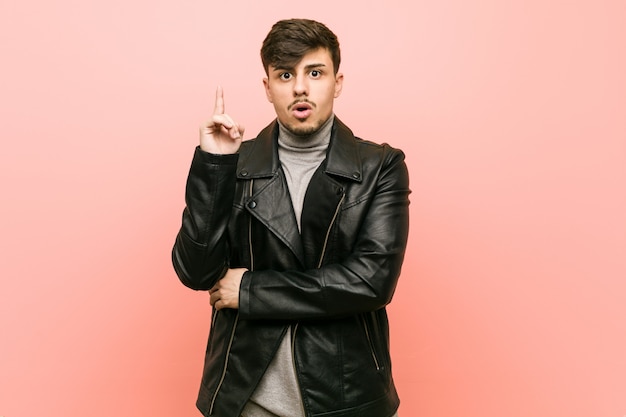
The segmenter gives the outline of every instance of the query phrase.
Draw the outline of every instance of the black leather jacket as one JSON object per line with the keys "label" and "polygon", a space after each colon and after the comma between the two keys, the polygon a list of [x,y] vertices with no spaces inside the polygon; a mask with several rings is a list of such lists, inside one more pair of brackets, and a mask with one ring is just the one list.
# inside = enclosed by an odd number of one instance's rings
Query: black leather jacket
{"label": "black leather jacket", "polygon": [[197,405],[205,416],[237,417],[266,370],[289,326],[292,330],[292,353],[306,415],[330,417],[389,417],[396,411],[399,401],[392,379],[386,306],[392,299],[404,256],[408,230],[408,176],[403,153],[387,145],[379,145],[356,138],[344,124],[335,119],[327,156],[310,181],[301,215],[301,234],[297,226],[288,190],[277,154],[277,125],[274,121],[253,140],[243,142],[238,155],[212,155],[196,149],[188,177],[182,226],[173,249],[173,265],[182,282],[188,287],[199,290],[209,290],[229,267],[246,267],[240,290],[239,310],[226,309],[213,313],[202,381]]}

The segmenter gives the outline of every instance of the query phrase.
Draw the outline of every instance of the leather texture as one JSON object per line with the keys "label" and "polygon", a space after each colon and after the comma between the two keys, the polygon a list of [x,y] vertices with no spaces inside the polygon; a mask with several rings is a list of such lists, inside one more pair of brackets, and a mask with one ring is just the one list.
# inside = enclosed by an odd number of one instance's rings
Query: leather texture
{"label": "leather texture", "polygon": [[243,142],[238,155],[212,155],[196,149],[188,177],[182,225],[173,249],[173,266],[183,284],[197,290],[208,290],[223,276],[227,268],[247,267],[240,289],[239,310],[225,309],[213,312],[201,386],[197,404],[204,416],[237,417],[263,375],[287,330],[291,325],[292,351],[306,415],[330,417],[384,417],[393,415],[399,403],[391,372],[388,320],[385,307],[392,299],[404,256],[408,232],[409,179],[403,153],[399,150],[359,139],[336,117],[326,158],[312,177],[305,197],[299,233],[286,182],[278,159],[277,146],[278,127],[275,121],[263,130],[256,139]]}

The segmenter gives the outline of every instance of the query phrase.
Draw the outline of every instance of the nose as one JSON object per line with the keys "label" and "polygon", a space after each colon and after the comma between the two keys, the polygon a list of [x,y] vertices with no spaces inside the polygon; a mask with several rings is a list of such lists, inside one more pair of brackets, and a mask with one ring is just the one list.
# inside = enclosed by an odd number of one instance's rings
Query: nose
{"label": "nose", "polygon": [[293,87],[294,97],[303,96],[301,95],[307,96],[308,94],[308,81],[305,76],[297,76],[295,80]]}

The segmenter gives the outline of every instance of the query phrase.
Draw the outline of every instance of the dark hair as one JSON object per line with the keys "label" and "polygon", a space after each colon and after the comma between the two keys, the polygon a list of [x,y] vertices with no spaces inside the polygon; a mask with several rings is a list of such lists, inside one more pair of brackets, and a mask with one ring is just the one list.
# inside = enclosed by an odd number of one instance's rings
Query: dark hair
{"label": "dark hair", "polygon": [[330,52],[334,68],[334,74],[338,72],[340,61],[340,51],[338,39],[334,33],[323,24],[313,20],[305,19],[291,19],[289,20],[282,20],[275,23],[263,42],[261,50],[261,59],[267,75],[270,64],[275,67],[280,66],[293,67],[306,53],[319,48],[325,48]]}

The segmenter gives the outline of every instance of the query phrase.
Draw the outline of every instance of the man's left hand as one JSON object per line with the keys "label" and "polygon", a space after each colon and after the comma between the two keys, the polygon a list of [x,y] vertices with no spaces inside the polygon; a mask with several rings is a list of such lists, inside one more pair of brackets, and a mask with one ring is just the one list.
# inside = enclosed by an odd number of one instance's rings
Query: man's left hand
{"label": "man's left hand", "polygon": [[209,290],[210,296],[210,303],[215,309],[219,310],[226,308],[238,309],[239,305],[239,291],[243,274],[248,270],[244,268],[238,268],[236,269],[228,269],[223,278],[219,280],[215,286]]}

